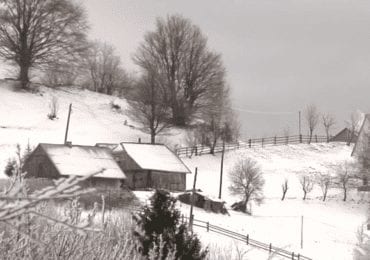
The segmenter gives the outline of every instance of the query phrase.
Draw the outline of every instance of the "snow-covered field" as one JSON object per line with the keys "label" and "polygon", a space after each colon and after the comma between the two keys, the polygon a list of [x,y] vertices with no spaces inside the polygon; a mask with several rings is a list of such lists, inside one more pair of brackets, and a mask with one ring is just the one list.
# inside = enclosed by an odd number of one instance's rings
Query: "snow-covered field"
{"label": "snow-covered field", "polygon": [[[302,193],[299,181],[300,175],[314,175],[318,173],[336,174],[337,165],[349,160],[352,147],[337,143],[328,144],[293,145],[247,149],[225,153],[224,173],[222,195],[228,206],[239,199],[230,195],[228,191],[228,173],[238,159],[248,157],[255,159],[261,167],[266,182],[264,190],[266,200],[261,206],[253,205],[252,209],[253,215],[251,216],[229,210],[231,216],[214,214],[198,209],[194,211],[196,219],[208,221],[213,224],[248,235],[252,238],[303,254],[314,259],[352,259],[353,250],[357,242],[357,231],[367,218],[368,196],[354,190],[350,192],[347,203],[342,201],[341,189],[330,189],[327,202],[322,202],[320,189],[316,186],[306,201],[302,201]],[[24,145],[29,141],[33,146],[40,142],[63,143],[68,107],[69,103],[74,103],[68,140],[76,144],[94,144],[98,142],[107,142],[134,141],[141,137],[143,141],[148,140],[148,135],[144,134],[125,113],[126,104],[125,100],[84,90],[65,88],[55,90],[41,87],[39,93],[15,92],[9,87],[9,83],[0,81],[0,177],[4,177],[3,170],[9,155],[14,155],[16,143]],[[220,154],[182,159],[193,172],[198,167],[197,187],[212,197],[218,197],[220,169]],[[221,250],[252,250],[245,256],[249,259],[265,259],[269,256],[264,252],[253,249],[216,234],[208,233],[202,229],[196,229],[203,242]],[[53,96],[58,97],[59,111],[57,120],[49,120],[47,116],[49,112],[49,103]],[[179,130],[172,130],[170,135],[166,137],[166,142],[173,145],[183,143],[184,133]],[[288,178],[289,187],[286,200],[281,201],[281,183]],[[303,249],[300,248],[301,216],[303,216]],[[188,174],[187,179],[187,188],[192,188],[193,174]],[[184,204],[178,204],[184,214],[188,214],[190,208]],[[111,101],[121,106],[121,110],[112,110]],[[137,192],[138,197],[149,197],[149,192]]]}
{"label": "snow-covered field", "polygon": [[[229,182],[227,174],[239,158],[248,157],[255,159],[260,166],[265,178],[265,184],[264,193],[266,198],[263,204],[252,206],[252,216],[229,210],[230,216],[211,213],[197,208],[194,212],[195,218],[244,234],[249,234],[251,238],[283,248],[316,259],[331,259],[335,260],[346,259],[352,259],[353,250],[358,242],[357,233],[367,219],[369,200],[367,194],[360,193],[353,189],[349,192],[348,201],[342,202],[342,191],[337,188],[329,189],[327,201],[323,202],[320,188],[316,185],[305,201],[302,200],[302,192],[299,181],[301,175],[314,175],[318,173],[325,173],[335,175],[338,165],[346,161],[352,161],[350,154],[353,148],[340,143],[328,143],[330,144],[294,145],[247,149],[226,153],[225,158],[222,197],[226,202],[228,207],[239,199],[230,195],[228,191]],[[196,166],[198,168],[197,188],[214,197],[218,197],[220,170],[220,155],[213,156],[209,155],[182,159],[193,172]],[[246,259],[268,259],[268,253],[250,247],[214,233],[207,233],[205,229],[196,228],[196,232],[200,235],[204,243],[208,244],[213,248],[218,248],[222,251],[233,250],[234,257],[239,250],[241,252],[248,251]],[[281,185],[286,177],[288,179],[289,187],[286,199],[281,202]],[[180,203],[179,207],[184,214],[189,215],[189,206]],[[194,175],[187,175],[187,188],[191,190]],[[149,197],[150,193],[136,192],[137,196],[145,200]],[[301,223],[303,215],[303,249],[301,249]]]}
{"label": "snow-covered field", "polygon": [[[42,143],[64,143],[64,138],[69,104],[72,103],[72,112],[68,137],[68,140],[75,144],[95,145],[95,143],[103,142],[108,143],[116,143],[124,141],[137,141],[139,137],[145,142],[151,141],[148,135],[139,129],[137,124],[130,119],[125,111],[127,104],[126,100],[113,97],[86,90],[82,90],[74,88],[63,88],[53,89],[44,87],[40,87],[38,93],[34,93],[18,91],[16,93],[11,86],[12,81],[0,81],[0,178],[5,177],[2,170],[4,167],[9,155],[15,155],[15,146],[18,142],[23,148],[29,141],[32,146]],[[174,129],[166,138],[159,136],[157,140],[165,142],[170,145],[181,143],[183,136],[182,131]],[[48,119],[47,115],[50,111],[49,107],[52,97],[57,97],[59,110],[57,114],[58,118],[54,120]],[[119,105],[122,109],[116,110],[110,106],[112,102]]]}
{"label": "snow-covered field", "polygon": [[[262,242],[269,243],[292,251],[299,252],[314,259],[352,259],[353,250],[357,242],[357,232],[367,219],[368,196],[353,189],[346,202],[342,202],[342,190],[330,188],[327,201],[323,202],[320,189],[317,184],[306,201],[302,201],[302,192],[299,181],[301,175],[314,175],[318,173],[325,173],[335,175],[338,165],[346,161],[352,161],[350,154],[353,148],[341,143],[329,143],[331,144],[293,145],[248,149],[226,153],[225,160],[222,196],[229,206],[238,199],[229,194],[228,189],[229,183],[227,174],[237,160],[244,157],[252,158],[258,162],[266,180],[264,191],[266,198],[261,206],[253,205],[253,215],[249,216],[230,210],[230,216],[224,216],[205,212],[199,209],[195,210],[195,218],[206,221],[250,236]],[[220,169],[220,155],[215,156],[207,155],[205,156],[183,159],[190,169],[198,168],[197,188],[201,189],[212,196],[218,196]],[[289,187],[286,200],[281,201],[281,185],[286,177],[288,179]],[[303,249],[300,248],[301,238],[301,219],[303,215]],[[188,175],[186,187],[191,188],[193,179],[193,175]],[[200,234],[204,234],[205,230],[199,230]],[[220,238],[216,236],[215,241]]]}

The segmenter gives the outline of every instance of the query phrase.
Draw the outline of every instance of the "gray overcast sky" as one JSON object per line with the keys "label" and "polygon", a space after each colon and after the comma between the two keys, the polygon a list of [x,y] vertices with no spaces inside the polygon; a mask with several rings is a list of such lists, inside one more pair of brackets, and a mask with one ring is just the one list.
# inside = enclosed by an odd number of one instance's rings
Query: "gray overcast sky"
{"label": "gray overcast sky", "polygon": [[356,108],[370,113],[370,0],[260,0],[131,0],[81,0],[87,8],[91,29],[91,38],[104,40],[114,45],[120,54],[126,68],[136,70],[130,58],[147,31],[154,29],[156,17],[177,13],[191,19],[208,37],[210,47],[221,54],[228,72],[228,80],[231,87],[234,106],[246,111],[240,113],[240,118],[247,136],[261,136],[281,133],[284,127],[288,126],[296,134],[298,113],[308,103],[316,103],[320,110],[335,113],[338,119],[338,127],[344,127],[344,119]]}

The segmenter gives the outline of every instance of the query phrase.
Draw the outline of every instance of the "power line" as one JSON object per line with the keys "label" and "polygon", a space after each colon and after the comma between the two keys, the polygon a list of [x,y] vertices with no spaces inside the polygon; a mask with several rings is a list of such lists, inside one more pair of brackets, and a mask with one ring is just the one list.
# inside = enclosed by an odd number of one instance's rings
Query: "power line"
{"label": "power line", "polygon": [[296,112],[282,111],[265,111],[253,110],[236,107],[234,107],[231,109],[238,111],[253,114],[257,114],[274,115],[291,115],[296,114]]}

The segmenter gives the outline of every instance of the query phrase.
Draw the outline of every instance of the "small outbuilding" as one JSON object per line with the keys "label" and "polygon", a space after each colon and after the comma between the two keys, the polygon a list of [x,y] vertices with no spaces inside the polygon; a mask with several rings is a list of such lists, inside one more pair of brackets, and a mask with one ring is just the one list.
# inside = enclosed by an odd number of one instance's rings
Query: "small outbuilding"
{"label": "small outbuilding", "polygon": [[334,136],[330,138],[330,142],[343,142],[356,143],[358,137],[356,133],[353,133],[352,135],[352,131],[346,127],[346,128],[343,129]]}
{"label": "small outbuilding", "polygon": [[132,189],[146,189],[150,188],[165,189],[172,191],[184,191],[186,188],[186,176],[190,171],[177,155],[170,150],[166,145],[162,144],[134,143],[121,143],[120,146],[113,150],[113,155],[123,171],[124,171],[127,177],[127,185]]}
{"label": "small outbuilding", "polygon": [[85,181],[84,185],[109,189],[120,188],[126,179],[126,176],[115,160],[110,149],[105,147],[64,144],[52,144],[40,143],[26,160],[23,167],[23,171],[26,172],[25,178],[33,178],[56,179],[61,177],[76,176],[85,176],[104,170]]}
{"label": "small outbuilding", "polygon": [[[207,211],[211,211],[215,213],[229,214],[226,208],[225,207],[225,202],[217,198],[214,198],[205,194],[205,193],[200,190],[195,190],[194,193],[194,206],[205,209]],[[192,202],[192,194],[193,194],[191,190],[189,190],[179,195],[178,196],[179,201],[180,201],[186,204],[191,204]]]}

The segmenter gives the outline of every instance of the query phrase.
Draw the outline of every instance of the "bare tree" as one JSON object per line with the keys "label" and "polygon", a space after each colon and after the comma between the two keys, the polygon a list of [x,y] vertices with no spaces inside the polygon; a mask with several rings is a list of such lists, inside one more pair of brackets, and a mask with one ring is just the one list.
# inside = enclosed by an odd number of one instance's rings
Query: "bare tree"
{"label": "bare tree", "polygon": [[94,91],[112,95],[115,90],[119,90],[121,88],[127,87],[129,81],[127,72],[122,68],[121,63],[120,57],[116,54],[113,46],[107,43],[103,43],[96,41],[91,43],[90,42],[90,47],[88,52],[86,54],[85,60],[83,65],[87,71],[87,80],[86,84],[90,86],[88,87]]}
{"label": "bare tree", "polygon": [[242,205],[246,212],[248,202],[252,200],[256,201],[257,203],[261,203],[263,200],[263,188],[265,182],[260,169],[255,161],[249,158],[241,159],[234,165],[233,169],[229,172],[229,176],[231,184],[229,187],[231,194],[240,196],[243,198]]}
{"label": "bare tree", "polygon": [[151,138],[151,143],[155,143],[155,139],[158,134],[172,125],[169,122],[169,115],[167,106],[163,99],[163,94],[160,87],[158,86],[159,82],[157,82],[154,74],[149,74],[143,76],[138,82],[135,87],[135,91],[132,95],[129,101],[130,107],[129,112],[134,118],[137,121],[142,125],[142,129],[150,134]]}
{"label": "bare tree", "polygon": [[328,113],[322,115],[322,122],[325,129],[326,134],[327,138],[328,143],[329,142],[330,134],[330,130],[335,124],[335,120],[334,116]]}
{"label": "bare tree", "polygon": [[347,193],[350,185],[350,181],[352,180],[354,176],[352,171],[351,164],[347,162],[344,162],[343,164],[338,167],[337,176],[337,177],[339,184],[343,191],[343,201],[346,201],[347,197]]}
{"label": "bare tree", "polygon": [[156,30],[146,34],[144,42],[141,44],[134,57],[134,62],[144,71],[153,70],[160,76],[161,84],[166,90],[166,96],[172,115],[172,120],[175,125],[183,126],[191,122],[192,116],[196,115],[200,110],[209,104],[208,100],[213,98],[213,94],[221,92],[213,92],[212,89],[221,88],[225,85],[225,70],[220,55],[210,51],[207,46],[207,40],[198,27],[192,24],[191,21],[178,15],[167,16],[167,19],[157,19]]}
{"label": "bare tree", "polygon": [[350,118],[346,123],[350,131],[350,135],[348,139],[347,140],[347,145],[351,145],[350,144],[353,140],[356,135],[358,134],[360,121],[361,121],[361,115],[360,117],[359,113],[353,112],[352,114],[351,112]]}
{"label": "bare tree", "polygon": [[281,186],[282,188],[282,194],[283,192],[282,199],[281,198],[282,202],[284,200],[289,187],[288,184],[288,179],[286,178]]}
{"label": "bare tree", "polygon": [[303,195],[303,200],[305,200],[308,193],[310,193],[312,191],[314,184],[314,183],[310,177],[308,176],[302,176],[300,179],[300,183],[303,191],[304,197]]}
{"label": "bare tree", "polygon": [[311,143],[313,133],[317,126],[319,121],[319,113],[317,107],[313,104],[311,104],[307,106],[305,110],[305,117],[307,125],[309,129],[309,143]]}
{"label": "bare tree", "polygon": [[0,56],[7,61],[15,62],[19,68],[19,78],[22,88],[27,88],[29,81],[29,72],[30,68],[48,65],[56,61],[64,61],[77,57],[75,56],[85,49],[85,33],[87,26],[84,10],[81,6],[76,5],[74,1],[70,0],[7,0],[0,0]]}
{"label": "bare tree", "polygon": [[325,201],[327,196],[328,191],[331,185],[332,179],[331,181],[331,176],[329,175],[324,174],[320,174],[318,177],[318,182],[322,192],[323,197],[323,201]]}

